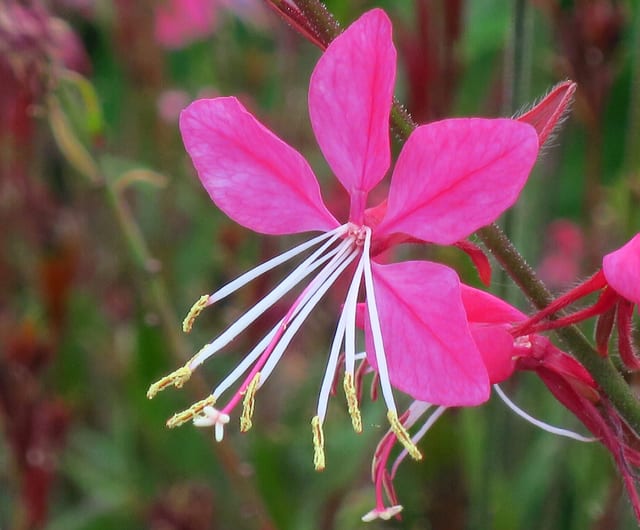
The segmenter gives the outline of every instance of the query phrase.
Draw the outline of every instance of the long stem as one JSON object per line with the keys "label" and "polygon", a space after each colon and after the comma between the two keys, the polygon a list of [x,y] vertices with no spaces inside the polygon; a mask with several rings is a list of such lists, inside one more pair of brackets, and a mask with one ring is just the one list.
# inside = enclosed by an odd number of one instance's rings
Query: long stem
{"label": "long stem", "polygon": [[[608,397],[621,416],[640,438],[640,404],[623,378],[608,359],[601,357],[578,328],[573,326],[556,330],[557,335],[561,338],[567,350],[581,362]],[[546,307],[554,298],[532,269],[497,225],[493,224],[478,231],[477,234],[502,267],[518,286],[533,305],[540,309]],[[316,14],[309,21],[315,28],[319,34],[335,36],[340,31],[335,19],[321,3],[316,0],[297,0],[296,5],[307,14]],[[399,102],[395,98],[391,114],[391,124],[400,141],[404,141],[417,126]]]}

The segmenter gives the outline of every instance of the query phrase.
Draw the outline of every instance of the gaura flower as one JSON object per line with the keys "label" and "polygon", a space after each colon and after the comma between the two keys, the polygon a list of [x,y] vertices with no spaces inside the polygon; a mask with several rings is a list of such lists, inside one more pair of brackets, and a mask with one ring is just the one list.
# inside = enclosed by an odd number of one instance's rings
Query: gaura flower
{"label": "gaura flower", "polygon": [[[335,281],[349,269],[351,279],[338,320],[312,426],[317,470],[324,468],[324,422],[330,392],[342,349],[344,353],[344,388],[355,431],[363,429],[354,382],[356,355],[356,310],[359,299],[364,298],[366,358],[376,368],[392,431],[415,459],[421,457],[398,418],[392,386],[419,400],[448,407],[477,405],[488,398],[490,390],[487,370],[467,324],[457,274],[445,265],[420,260],[382,265],[379,254],[398,243],[419,241],[451,246],[493,220],[516,201],[539,152],[536,130],[528,124],[506,119],[451,119],[420,126],[408,137],[395,165],[386,201],[367,210],[368,193],[382,180],[390,166],[389,122],[395,78],[396,52],[392,41],[390,20],[378,8],[363,15],[330,44],[312,74],[309,92],[310,121],[327,163],[350,197],[350,218],[341,224],[324,205],[316,177],[302,156],[263,126],[233,97],[198,100],[184,110],[179,121],[184,143],[204,186],[214,203],[237,223],[261,234],[291,234],[319,230],[321,234],[244,274],[215,293],[201,297],[185,320],[187,331],[198,313],[267,271],[307,251],[311,253],[279,285],[177,371],[149,387],[149,398],[168,385],[182,386],[194,369],[229,343],[302,280],[314,275],[275,327],[247,355],[210,396],[167,421],[172,427],[194,418],[194,424],[213,426],[219,440],[234,408],[242,401],[241,431],[250,428],[255,392],[265,383],[297,331]],[[221,408],[214,408],[215,401],[241,379],[233,395]]]}
{"label": "gaura flower", "polygon": [[[515,342],[509,331],[513,322],[522,320],[526,317],[516,309],[487,293],[474,289],[462,284],[461,289],[462,298],[471,333],[481,355],[491,384],[500,383],[512,375],[516,367],[516,352],[521,351],[521,346]],[[391,461],[396,438],[391,430],[383,436],[376,449],[372,462],[372,479],[376,492],[376,507],[362,517],[363,521],[368,522],[378,518],[385,520],[399,516],[402,509],[394,489],[393,482],[399,466],[408,454],[404,449]],[[421,425],[411,436],[412,443],[417,444],[448,408],[442,405],[438,406],[425,401],[415,400],[400,417],[400,422],[407,431],[416,425],[424,416],[428,415]]]}
{"label": "gaura flower", "polygon": [[[490,381],[497,393],[514,412],[535,425],[554,434],[585,442],[598,440],[612,455],[623,479],[636,516],[640,521],[640,499],[636,487],[640,462],[640,443],[587,371],[577,360],[555,347],[549,339],[539,334],[519,335],[517,323],[526,319],[526,315],[502,300],[486,292],[462,285],[462,297],[471,332],[484,360]],[[510,377],[515,371],[525,370],[535,372],[556,398],[579,419],[595,438],[589,438],[567,430],[549,425],[529,415],[508,399],[497,384]],[[398,515],[402,509],[395,492],[393,482],[399,466],[408,453],[404,449],[392,460],[395,437],[390,430],[382,438],[374,455],[372,466],[372,477],[376,490],[376,507],[363,517],[364,522],[377,518],[388,519]],[[403,427],[408,431],[430,412],[423,424],[411,435],[412,442],[416,445],[447,408],[443,406],[435,407],[429,403],[414,401],[400,418]]]}
{"label": "gaura flower", "polygon": [[[640,232],[620,248],[604,256],[602,268],[587,280],[557,299],[551,304],[536,314],[520,326],[519,332],[524,334],[539,331],[553,329],[574,324],[593,317],[598,317],[596,328],[596,345],[599,352],[604,356],[608,355],[609,344],[614,324],[617,329],[617,340],[618,352],[626,367],[631,370],[640,370],[640,360],[633,341],[632,324],[634,308],[640,306]],[[601,293],[594,304],[565,316],[551,320],[546,319],[582,298],[597,291]]]}

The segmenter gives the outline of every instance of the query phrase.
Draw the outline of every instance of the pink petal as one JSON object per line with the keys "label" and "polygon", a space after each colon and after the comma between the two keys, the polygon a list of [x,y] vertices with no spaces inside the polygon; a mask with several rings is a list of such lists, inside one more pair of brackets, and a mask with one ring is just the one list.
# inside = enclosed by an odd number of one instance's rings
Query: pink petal
{"label": "pink petal", "polygon": [[352,197],[357,196],[357,206],[352,209],[352,218],[362,216],[366,195],[382,178],[388,169],[390,161],[389,132],[389,121],[396,67],[396,52],[391,39],[391,24],[385,13],[378,8],[364,14],[331,43],[317,64],[310,81],[309,98],[309,107],[311,122],[319,145],[332,170]]}
{"label": "pink petal", "polygon": [[538,141],[535,129],[529,125],[506,119],[486,119],[469,118],[445,120],[418,127],[410,136],[399,156],[390,187],[387,213],[377,230],[377,235],[403,233],[437,244],[452,244],[466,237],[479,228],[492,222],[516,201],[534,163],[538,152]]}
{"label": "pink petal", "polygon": [[184,143],[202,183],[217,206],[238,223],[257,232],[268,234],[286,234],[317,230],[329,230],[339,225],[327,209],[321,197],[318,183],[310,167],[300,154],[277,137],[259,122],[233,97],[197,100],[181,112],[180,127]]}
{"label": "pink petal", "polygon": [[472,261],[478,272],[479,277],[483,284],[488,287],[491,285],[492,268],[488,257],[481,248],[467,240],[462,240],[455,243],[454,246],[455,246],[467,254]]}
{"label": "pink petal", "polygon": [[[467,406],[480,404],[488,399],[490,390],[488,376],[480,354],[472,338],[461,301],[459,279],[453,270],[443,265],[427,262],[414,261],[388,265],[372,264],[374,286],[391,383],[416,399],[443,406]],[[367,315],[365,331],[368,359],[375,368],[375,358],[369,320]]]}
{"label": "pink petal", "polygon": [[603,259],[603,271],[608,284],[619,294],[628,300],[640,305],[640,232],[621,248],[607,255]]}
{"label": "pink petal", "polygon": [[506,302],[489,293],[469,286],[465,284],[461,284],[461,295],[467,318],[470,323],[484,323],[509,324],[523,321],[527,319],[526,315]]}
{"label": "pink petal", "polygon": [[480,352],[488,374],[490,383],[495,384],[499,383],[509,378],[515,370],[516,365],[514,347],[514,340],[510,333],[504,327],[497,325],[483,325],[471,324],[470,328],[474,340]]}
{"label": "pink petal", "polygon": [[526,316],[517,309],[500,299],[484,291],[461,284],[462,299],[473,337],[480,351],[492,384],[498,383],[510,377],[515,369],[514,350],[514,339],[508,331],[511,323],[525,320]]}

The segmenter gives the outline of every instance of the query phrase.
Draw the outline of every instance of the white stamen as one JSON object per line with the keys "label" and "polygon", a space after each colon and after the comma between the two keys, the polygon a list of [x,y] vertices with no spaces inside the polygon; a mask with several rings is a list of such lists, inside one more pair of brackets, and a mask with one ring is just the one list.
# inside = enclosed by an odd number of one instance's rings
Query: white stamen
{"label": "white stamen", "polygon": [[257,360],[273,338],[284,319],[281,319],[272,329],[244,358],[234,369],[215,389],[212,395],[217,399],[240,378],[253,363]]}
{"label": "white stamen", "polygon": [[[415,445],[420,441],[439,418],[448,408],[444,406],[439,406],[429,417],[419,430],[410,438]],[[411,422],[411,413],[404,428],[409,428],[433,405],[423,402],[413,402],[416,403],[421,403],[428,406],[419,408],[416,409],[416,414],[413,419]],[[408,454],[407,450],[404,448],[396,458],[391,468],[390,477],[393,479],[401,462],[405,459]],[[421,409],[421,413],[417,411]]]}
{"label": "white stamen", "polygon": [[428,411],[433,405],[430,403],[424,401],[414,400],[410,405],[408,409],[409,414],[403,424],[406,429],[410,429],[424,413]]}
{"label": "white stamen", "polygon": [[[354,250],[340,261],[339,260],[333,265],[334,270],[327,279],[321,278],[326,271],[330,270],[331,265],[327,265],[309,286],[310,289],[308,295],[313,291],[314,294],[300,304],[305,306],[301,308],[300,312],[292,322],[274,349],[261,372],[262,373],[261,384],[266,380],[279,361],[286,348],[298,330],[325,293],[335,282],[340,275],[359,253],[359,249],[352,249]],[[317,281],[317,285],[311,286]],[[351,244],[353,241],[347,240]]]}
{"label": "white stamen", "polygon": [[341,347],[345,334],[345,325],[346,323],[345,312],[343,311],[340,316],[332,343],[329,356],[318,399],[317,415],[321,425],[326,417],[326,413],[328,406],[328,402],[335,375]]}
{"label": "white stamen", "polygon": [[200,350],[189,362],[189,368],[193,370],[209,357],[224,347],[280,299],[292,288],[314,270],[331,258],[342,256],[353,243],[349,240],[345,240],[335,248],[321,257],[332,241],[326,243],[302,263],[273,290],[243,315],[232,325],[212,342]]}
{"label": "white stamen", "polygon": [[[213,394],[216,399],[220,397],[229,387],[233,385],[246,370],[258,359],[274,338],[279,329],[284,325],[288,325],[310,298],[314,291],[312,287],[317,280],[324,278],[328,275],[327,270],[332,271],[334,265],[339,262],[340,257],[335,255],[334,260],[322,271],[326,274],[319,274],[296,302],[292,310],[286,323],[284,318],[279,321],[271,330],[215,389]],[[264,372],[261,377],[263,383],[266,379]]]}
{"label": "white stamen", "polygon": [[289,250],[267,261],[245,273],[229,283],[222,287],[217,291],[210,295],[207,304],[210,305],[223,299],[256,278],[291,259],[308,249],[325,240],[330,238],[329,245],[344,234],[348,229],[348,225],[342,225],[334,230],[324,233]]}
{"label": "white stamen", "polygon": [[592,442],[597,441],[597,438],[590,437],[586,437],[572,431],[550,425],[539,420],[533,417],[518,407],[515,403],[511,401],[497,384],[493,387],[499,396],[510,409],[527,421],[547,432],[572,439],[583,442]]}
{"label": "white stamen", "polygon": [[359,261],[348,291],[346,296],[342,315],[346,315],[345,348],[345,373],[353,375],[355,370],[356,324],[356,317],[357,301],[364,267],[365,255],[364,253]]}
{"label": "white stamen", "polygon": [[386,404],[389,411],[397,414],[397,411],[393,395],[388,371],[379,318],[375,297],[370,258],[369,256],[371,239],[371,229],[365,228],[366,232],[363,252],[364,264],[364,272],[366,296],[366,300],[369,316],[377,366],[382,393]]}
{"label": "white stamen", "polygon": [[[273,339],[280,328],[284,325],[288,325],[309,300],[315,291],[312,282],[293,308],[286,323],[284,318],[279,321],[272,329],[251,351],[220,384],[216,388],[213,393],[214,397],[218,398],[225,391],[258,359],[265,349]],[[334,269],[331,263],[322,271],[326,273],[323,276],[319,275],[313,281],[327,277],[326,271]],[[263,383],[267,379],[263,373],[261,379]]]}

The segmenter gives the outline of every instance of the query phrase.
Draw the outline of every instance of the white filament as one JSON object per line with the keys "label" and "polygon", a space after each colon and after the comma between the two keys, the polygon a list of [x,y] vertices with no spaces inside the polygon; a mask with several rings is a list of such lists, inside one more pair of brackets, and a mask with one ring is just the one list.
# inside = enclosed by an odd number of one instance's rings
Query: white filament
{"label": "white filament", "polygon": [[417,421],[421,417],[434,405],[425,401],[415,400],[410,405],[408,409],[409,414],[403,424],[406,429],[411,428]]}
{"label": "white filament", "polygon": [[326,239],[330,239],[327,245],[330,245],[347,231],[349,225],[342,225],[334,230],[324,233],[289,250],[265,262],[230,282],[209,296],[207,305],[210,305],[223,299],[256,278],[285,262]]}
{"label": "white filament", "polygon": [[[349,247],[343,243],[335,250],[342,249],[338,254],[333,252],[328,254],[329,257],[333,255],[333,259],[310,284],[296,301],[286,321],[285,318],[281,319],[271,330],[215,389],[213,394],[216,399],[238,380],[241,375],[259,358],[272,341],[279,330],[288,325],[304,306],[315,291],[314,286],[318,287],[324,280],[340,263]],[[261,376],[261,387],[264,382],[267,374],[263,372]]]}
{"label": "white filament", "polygon": [[328,406],[329,397],[335,376],[340,350],[345,334],[345,329],[346,321],[345,312],[343,311],[340,316],[332,343],[329,357],[318,398],[317,415],[321,425],[324,421]]}
{"label": "white filament", "polygon": [[284,319],[281,319],[274,327],[244,358],[234,369],[216,388],[213,393],[213,395],[217,400],[228,388],[232,386],[247,369],[257,360],[273,338]]}
{"label": "white filament", "polygon": [[[444,406],[439,406],[429,417],[419,430],[410,438],[415,445],[422,439],[439,418],[448,408]],[[403,449],[394,462],[391,468],[391,478],[393,479],[401,462],[405,459],[408,454],[407,450]],[[417,403],[423,403],[428,406],[421,409],[421,412],[418,413],[410,424],[408,421],[404,428],[409,428],[423,414],[432,406],[427,403],[419,402]]]}
{"label": "white filament", "polygon": [[314,270],[330,259],[341,255],[348,250],[351,244],[351,240],[346,240],[326,254],[322,255],[333,241],[329,241],[317,250],[302,263],[273,290],[243,315],[223,333],[203,348],[189,361],[189,368],[194,369],[212,355],[224,347],[287,293],[291,289]]}
{"label": "white filament", "polygon": [[397,412],[393,395],[388,371],[379,318],[375,297],[370,258],[369,257],[371,238],[371,230],[366,228],[363,254],[364,262],[364,272],[366,295],[366,300],[369,316],[377,366],[383,396],[388,410],[396,414]]}
{"label": "white filament", "polygon": [[496,384],[494,388],[499,396],[508,407],[518,415],[527,421],[547,432],[579,441],[584,442],[593,442],[598,440],[592,437],[586,437],[572,431],[550,425],[533,417],[519,407],[507,397],[500,387]]}
{"label": "white filament", "polygon": [[[269,357],[261,372],[262,376],[260,385],[267,379],[279,361],[286,348],[302,324],[326,292],[358,254],[358,250],[354,249],[349,255],[344,258],[326,280],[323,279],[319,287],[314,287],[313,295],[307,300],[300,304],[304,304],[299,313],[289,326]],[[323,273],[329,269],[331,265],[327,265],[314,281],[319,280]]]}
{"label": "white filament", "polygon": [[345,315],[346,319],[345,342],[345,374],[349,374],[353,375],[355,370],[356,328],[356,315],[358,295],[362,278],[365,258],[364,252],[359,261],[347,293],[341,317]]}

